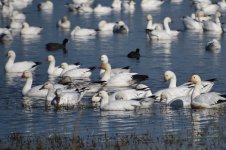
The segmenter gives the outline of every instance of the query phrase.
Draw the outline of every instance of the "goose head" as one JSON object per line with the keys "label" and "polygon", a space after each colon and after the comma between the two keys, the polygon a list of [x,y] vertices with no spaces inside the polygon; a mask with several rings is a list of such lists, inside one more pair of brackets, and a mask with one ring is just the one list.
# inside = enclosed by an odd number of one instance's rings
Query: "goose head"
{"label": "goose head", "polygon": [[62,23],[69,21],[68,20],[67,16],[64,16],[61,20]]}
{"label": "goose head", "polygon": [[17,56],[16,55],[14,51],[13,50],[9,50],[7,54],[8,59],[9,58]]}
{"label": "goose head", "polygon": [[164,81],[167,81],[173,78],[174,76],[175,78],[175,76],[174,72],[167,70],[169,71],[165,71],[164,76]]}
{"label": "goose head", "polygon": [[21,77],[24,78],[31,78],[32,76],[32,75],[31,71],[25,70],[27,71],[24,71]]}
{"label": "goose head", "polygon": [[50,62],[56,61],[55,60],[55,59],[53,55],[49,55],[47,60]]}
{"label": "goose head", "polygon": [[164,20],[164,22],[171,23],[172,21],[173,20],[169,17],[165,17]]}
{"label": "goose head", "polygon": [[49,82],[44,83],[43,86],[38,90],[47,89],[53,89],[53,84]]}
{"label": "goose head", "polygon": [[108,56],[106,55],[101,55],[100,60],[102,63],[108,63]]}
{"label": "goose head", "polygon": [[78,26],[77,25],[74,29],[74,31],[79,31],[81,28]]}
{"label": "goose head", "polygon": [[101,97],[102,99],[108,97],[108,93],[107,92],[102,90],[103,91],[99,91],[97,96]]}
{"label": "goose head", "polygon": [[67,69],[68,68],[68,64],[65,62],[61,63],[61,66],[59,66],[63,69]]}
{"label": "goose head", "polygon": [[22,27],[25,28],[29,28],[29,24],[26,22],[24,22]]}
{"label": "goose head", "polygon": [[148,14],[146,18],[147,21],[153,20],[152,16],[149,14]]}
{"label": "goose head", "polygon": [[201,79],[199,75],[195,74],[196,75],[192,75],[191,80],[192,83],[195,84],[200,84],[201,83]]}
{"label": "goose head", "polygon": [[220,16],[221,18],[221,13],[220,12],[216,12],[215,16],[219,18]]}

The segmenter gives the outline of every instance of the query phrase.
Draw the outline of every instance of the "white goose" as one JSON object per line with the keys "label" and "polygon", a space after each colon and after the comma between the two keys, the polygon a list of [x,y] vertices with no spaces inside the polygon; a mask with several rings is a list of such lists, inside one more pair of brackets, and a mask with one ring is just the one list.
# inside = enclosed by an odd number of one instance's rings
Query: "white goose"
{"label": "white goose", "polygon": [[[164,80],[166,81],[170,81],[169,88],[160,90],[154,93],[156,100],[160,100],[161,99],[161,95],[162,93],[167,91],[167,97],[165,96],[166,103],[168,103],[173,99],[177,97],[188,96],[186,95],[191,95],[192,91],[191,89],[192,89],[194,85],[191,84],[193,83],[188,82],[181,85],[177,87],[176,82],[177,82],[175,73],[171,71],[166,71],[164,74]],[[202,81],[202,87],[203,85],[202,92],[202,93],[206,93],[210,91],[212,88],[214,84],[214,79],[212,79],[208,81]]]}
{"label": "white goose", "polygon": [[22,90],[22,94],[25,96],[32,97],[40,97],[45,98],[47,96],[48,90],[38,90],[43,86],[41,85],[40,85],[32,87],[33,78],[32,73],[33,72],[31,72],[27,70],[28,71],[24,71],[22,75],[23,76],[21,77],[26,79],[26,82]]}
{"label": "white goose", "polygon": [[143,101],[145,102],[140,101],[130,100],[121,100],[113,101],[109,101],[109,97],[107,92],[105,91],[100,91],[98,94],[99,97],[101,98],[100,109],[106,111],[128,111],[135,110],[138,106],[138,108],[142,107],[146,108],[151,107],[149,106],[153,104],[153,102],[151,101],[147,101],[149,102]]}
{"label": "white goose", "polygon": [[47,104],[51,103],[51,102],[56,96],[55,97],[55,92],[54,85],[52,83],[48,82],[47,82],[43,84],[39,90],[42,91],[40,90],[47,89],[48,91],[46,96]]}
{"label": "white goose", "polygon": [[81,28],[78,26],[77,26],[72,30],[71,35],[72,36],[91,36],[96,35],[96,31],[93,29]]}
{"label": "white goose", "polygon": [[116,22],[113,28],[113,32],[116,33],[128,33],[129,32],[129,28],[128,27],[123,21],[118,21],[120,22]]}
{"label": "white goose", "polygon": [[[113,76],[117,74],[124,73],[129,73],[130,71],[129,67],[127,66],[123,68],[113,68],[111,71],[111,76]],[[102,64],[108,64],[109,63],[108,56],[106,55],[101,55],[100,60]],[[100,77],[102,77],[105,71],[104,69],[100,69]]]}
{"label": "white goose", "polygon": [[109,14],[112,10],[112,8],[110,7],[103,6],[100,4],[98,4],[94,9],[94,13],[99,14]]}
{"label": "white goose", "polygon": [[123,3],[123,7],[126,12],[134,12],[135,8],[135,4],[137,4],[133,1],[135,0],[128,0],[130,1],[126,1]]}
{"label": "white goose", "polygon": [[13,19],[11,19],[10,28],[13,29],[21,29],[23,27],[22,23],[17,21]]}
{"label": "white goose", "polygon": [[49,62],[49,66],[47,71],[48,75],[55,76],[60,76],[62,71],[64,70],[58,66],[56,67],[55,65],[56,61],[54,56],[53,55],[49,55],[47,59]]}
{"label": "white goose", "polygon": [[71,77],[72,78],[88,78],[92,75],[92,71],[96,68],[95,67],[91,67],[89,68],[77,68],[66,71],[62,76],[62,77],[67,76]]}
{"label": "white goose", "polygon": [[215,15],[215,22],[210,20],[206,21],[203,22],[203,29],[206,31],[212,31],[216,32],[221,33],[222,31],[221,23],[219,18],[221,15],[220,11],[219,13],[218,11]]}
{"label": "white goose", "polygon": [[153,23],[153,18],[149,13],[146,17],[147,23],[146,29],[151,30],[155,30],[157,25],[158,26],[159,26],[160,29],[164,29],[163,28],[162,24],[158,23]]}
{"label": "white goose", "polygon": [[12,14],[11,19],[16,21],[23,22],[25,21],[26,17],[26,15],[15,10],[15,11],[12,12]]}
{"label": "white goose", "polygon": [[103,20],[99,22],[98,25],[98,30],[101,31],[106,31],[113,32],[113,28],[115,24],[116,23],[108,23],[107,21]]}
{"label": "white goose", "polygon": [[5,67],[5,71],[8,73],[21,73],[25,71],[25,70],[29,70],[31,71],[35,70],[36,67],[42,63],[40,62],[27,61],[15,62],[16,55],[14,51],[13,50],[9,50],[7,54],[8,60],[6,63]]}
{"label": "white goose", "polygon": [[207,51],[217,52],[218,51],[221,49],[221,46],[220,42],[216,39],[215,39],[211,40],[211,41],[207,43],[206,47],[205,47]]}
{"label": "white goose", "polygon": [[107,86],[119,86],[117,87],[129,86],[133,84],[135,84],[148,79],[148,76],[146,75],[139,75],[136,73],[123,73],[117,74],[111,77],[111,65],[109,64],[103,64],[102,63],[101,68],[105,70],[105,71],[102,77],[101,76],[101,81],[106,81],[107,83],[106,87]]}
{"label": "white goose", "polygon": [[26,21],[25,23],[24,21],[23,26],[21,30],[21,34],[24,35],[36,35],[40,34],[40,32],[44,29],[40,27],[30,26],[29,25]]}
{"label": "white goose", "polygon": [[114,10],[121,10],[121,6],[122,2],[121,0],[113,0],[112,5],[111,5]]}
{"label": "white goose", "polygon": [[200,76],[196,75],[193,75],[191,78],[192,83],[196,84],[195,85],[193,93],[192,91],[191,102],[191,107],[194,108],[216,108],[221,107],[226,105],[226,100],[225,95],[221,95],[220,93],[213,92],[202,94],[201,93],[202,86],[201,81],[201,80]]}
{"label": "white goose", "polygon": [[169,23],[172,22],[171,18],[169,17],[165,17],[163,23],[164,29],[163,31],[160,27],[156,26],[158,27],[157,30],[152,30],[154,31],[148,32],[148,34],[150,39],[165,40],[169,40],[175,37],[179,34],[179,32],[175,30],[170,30]]}
{"label": "white goose", "polygon": [[55,93],[56,97],[52,100],[51,104],[55,105],[56,106],[74,106],[78,104],[80,102],[84,95],[86,91],[87,90],[83,89],[79,91],[79,90],[72,92],[63,92],[63,90],[59,88],[60,89],[56,89]]}
{"label": "white goose", "polygon": [[[110,101],[115,100],[126,100],[137,99],[148,98],[153,95],[152,94],[152,93],[149,87],[143,84],[139,84],[134,88],[136,89],[127,89],[114,92],[111,95],[110,93],[109,99]],[[100,97],[98,97],[98,93],[97,93],[95,94],[94,94],[92,98],[92,102],[98,102],[100,101]]]}
{"label": "white goose", "polygon": [[52,2],[49,0],[47,0],[44,2],[39,3],[37,7],[38,7],[39,10],[52,10],[54,6]]}
{"label": "white goose", "polygon": [[65,16],[59,20],[57,24],[59,28],[60,27],[64,29],[69,29],[71,25],[70,21],[68,20],[67,16]]}
{"label": "white goose", "polygon": [[69,65],[65,62],[63,62],[62,64],[61,62],[60,68],[62,68],[63,69],[60,76],[63,76],[63,74],[70,70],[79,68],[80,66],[80,65],[76,63],[77,64],[73,64]]}
{"label": "white goose", "polygon": [[182,18],[183,24],[185,28],[185,29],[189,30],[202,31],[203,31],[203,23],[197,18],[196,17],[194,13],[193,12],[191,17],[189,16],[184,17]]}

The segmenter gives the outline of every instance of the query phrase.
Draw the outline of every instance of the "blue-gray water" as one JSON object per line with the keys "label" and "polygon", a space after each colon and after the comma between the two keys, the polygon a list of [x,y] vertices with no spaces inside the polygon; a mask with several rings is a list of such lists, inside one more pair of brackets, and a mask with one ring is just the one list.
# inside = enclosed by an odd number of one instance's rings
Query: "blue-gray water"
{"label": "blue-gray water", "polygon": [[[203,79],[216,78],[218,79],[212,90],[226,93],[226,69],[225,34],[220,35],[215,33],[202,33],[182,31],[176,40],[160,42],[151,42],[145,34],[146,20],[146,14],[152,14],[155,22],[161,22],[165,16],[169,16],[175,21],[170,26],[174,29],[183,30],[183,25],[180,17],[190,14],[193,10],[191,6],[191,2],[186,0],[180,4],[174,4],[167,0],[159,10],[151,11],[143,11],[140,6],[140,1],[136,1],[136,9],[132,14],[121,11],[120,12],[114,11],[109,15],[97,16],[93,13],[89,14],[80,14],[69,12],[64,5],[67,1],[54,0],[54,10],[52,14],[47,14],[37,11],[36,5],[40,2],[35,0],[32,4],[22,11],[27,15],[27,22],[35,26],[42,26],[44,29],[39,37],[28,39],[21,37],[20,34],[16,34],[13,42],[6,44],[0,44],[0,66],[2,66],[0,70],[0,92],[1,96],[0,105],[0,136],[4,136],[14,132],[28,134],[50,134],[54,132],[58,132],[66,134],[71,134],[75,129],[82,136],[89,135],[118,134],[142,133],[149,132],[155,137],[170,133],[178,135],[187,136],[196,135],[196,133],[205,133],[206,137],[213,136],[217,137],[221,134],[225,135],[225,131],[219,134],[220,129],[224,129],[226,114],[217,110],[207,109],[197,111],[189,109],[184,109],[174,110],[163,106],[158,103],[154,104],[149,110],[126,112],[101,112],[99,109],[91,108],[55,111],[54,109],[45,110],[42,100],[24,100],[22,96],[21,91],[25,81],[19,77],[13,78],[5,74],[4,70],[4,66],[7,59],[5,55],[8,50],[12,49],[17,53],[16,61],[24,60],[43,61],[42,65],[38,67],[34,75],[34,81],[33,85],[38,85],[43,83],[48,80],[47,70],[48,66],[47,57],[50,54],[55,55],[58,65],[63,61],[71,63],[79,61],[85,67],[99,65],[99,56],[102,54],[107,54],[113,67],[131,66],[133,72],[149,75],[149,80],[145,82],[153,92],[168,86],[161,82],[163,72],[167,70],[172,70],[177,74],[178,84],[185,82],[190,79],[191,74],[195,73],[199,74]],[[108,36],[97,34],[94,38],[86,39],[75,39],[71,38],[70,33],[73,27],[78,25],[82,27],[93,28],[97,28],[98,22],[103,19],[112,22],[120,20],[124,20],[128,25],[130,30],[128,34],[116,34]],[[44,49],[47,42],[61,42],[66,36],[70,41],[67,46],[68,54],[63,54],[61,50],[54,52],[49,52]],[[212,53],[205,51],[205,44],[216,36],[221,42],[222,48],[220,53]],[[72,28],[67,32],[57,28],[56,25],[57,20],[66,14],[72,24]],[[126,57],[127,53],[136,48],[140,48],[142,56],[140,60],[131,60]],[[7,18],[1,17],[0,22],[1,27],[8,25],[9,21]],[[99,0],[94,2],[94,6],[98,3],[110,6],[110,1]],[[98,79],[98,70],[92,76],[93,81]],[[31,106],[24,106],[24,104],[30,104]],[[35,107],[32,103],[38,103]],[[222,20],[225,20],[223,15]]]}

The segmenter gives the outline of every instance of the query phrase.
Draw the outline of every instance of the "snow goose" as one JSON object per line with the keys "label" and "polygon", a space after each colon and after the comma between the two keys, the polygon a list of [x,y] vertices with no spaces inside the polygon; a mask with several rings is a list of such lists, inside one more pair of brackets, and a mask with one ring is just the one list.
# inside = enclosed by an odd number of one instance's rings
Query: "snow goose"
{"label": "snow goose", "polygon": [[47,43],[46,45],[46,49],[50,51],[61,49],[66,49],[66,44],[68,43],[68,39],[66,38],[65,38],[62,43],[63,44],[59,43]]}
{"label": "snow goose", "polygon": [[116,23],[108,23],[107,21],[103,20],[99,22],[98,25],[98,30],[101,31],[106,31],[113,32],[113,28],[115,24]]}
{"label": "snow goose", "polygon": [[147,10],[145,9],[149,10],[154,9],[159,9],[159,8],[164,2],[165,1],[157,0],[142,0],[141,3],[142,10],[143,9]]}
{"label": "snow goose", "polygon": [[16,55],[14,51],[13,50],[9,50],[7,54],[8,60],[6,63],[5,67],[5,71],[8,73],[21,73],[25,71],[26,70],[28,70],[33,71],[37,66],[41,64],[41,62],[26,61],[16,62],[15,61]]}
{"label": "snow goose", "polygon": [[70,70],[79,68],[80,66],[80,64],[78,63],[73,64],[69,65],[65,62],[63,62],[62,64],[61,62],[60,68],[62,68],[63,69],[61,73],[61,76],[63,76],[63,74]]}
{"label": "snow goose", "polygon": [[46,2],[42,2],[37,5],[39,11],[40,9],[40,11],[43,10],[52,10],[53,8],[53,3],[49,0],[44,1]]}
{"label": "snow goose", "polygon": [[[153,95],[152,94],[152,93],[149,87],[143,84],[137,84],[139,85],[135,85],[137,86],[133,88],[135,89],[127,89],[114,92],[111,95],[110,93],[109,99],[110,101],[115,100],[126,100],[137,99],[148,98]],[[100,97],[96,96],[99,94],[97,93],[92,96],[92,102],[98,102],[100,101]]]}
{"label": "snow goose", "polygon": [[13,11],[12,14],[11,19],[16,21],[23,22],[25,21],[26,17],[26,15],[17,11]]}
{"label": "snow goose", "polygon": [[165,17],[163,22],[164,24],[164,28],[166,31],[168,33],[173,36],[177,36],[180,32],[175,30],[171,30],[169,26],[169,23],[173,22],[171,21],[173,20],[169,17]]}
{"label": "snow goose", "polygon": [[219,13],[218,11],[215,15],[215,22],[210,20],[206,21],[203,22],[203,29],[206,31],[214,31],[219,33],[223,32],[222,31],[221,23],[219,18],[221,15],[220,11]]}
{"label": "snow goose", "polygon": [[79,28],[81,27],[77,26],[72,30],[71,35],[72,36],[91,36],[96,35],[96,31],[93,29]]}
{"label": "snow goose", "polygon": [[40,90],[47,89],[48,91],[46,96],[47,104],[51,103],[51,102],[56,96],[55,97],[55,92],[54,85],[52,83],[48,82],[47,82],[43,84],[39,90],[42,91]]}
{"label": "snow goose", "polygon": [[121,6],[122,2],[121,0],[113,0],[112,5],[111,5],[114,10],[121,10]]}
{"label": "snow goose", "polygon": [[51,104],[55,105],[56,106],[74,106],[78,104],[80,102],[86,91],[85,89],[76,90],[73,92],[63,92],[63,90],[59,88],[60,89],[56,89],[55,93],[56,97],[52,100]]}
{"label": "snow goose", "polygon": [[29,25],[26,21],[25,23],[24,21],[23,26],[21,30],[21,34],[24,35],[35,35],[40,34],[40,32],[44,29],[40,27],[30,26]]}
{"label": "snow goose", "polygon": [[196,18],[195,14],[193,13],[191,17],[190,16],[186,16],[182,18],[183,24],[185,28],[185,29],[189,30],[202,31],[203,31],[203,23],[197,19]]}
{"label": "snow goose", "polygon": [[159,26],[160,29],[164,29],[163,28],[162,24],[158,23],[154,23],[153,25],[153,18],[149,13],[146,17],[147,23],[146,29],[151,30],[155,30],[156,26]]}
{"label": "snow goose", "polygon": [[72,78],[88,78],[92,75],[92,71],[96,68],[95,67],[91,67],[89,68],[77,68],[66,71],[62,76],[62,77],[66,76],[70,76]]}
{"label": "snow goose", "polygon": [[11,3],[7,2],[5,3],[4,3],[0,11],[2,12],[0,13],[4,16],[9,16],[13,13],[14,9],[13,5]]}
{"label": "snow goose", "polygon": [[225,106],[226,102],[226,96],[219,93],[214,92],[204,93],[206,94],[201,94],[202,85],[201,83],[201,79],[199,75],[193,75],[191,78],[192,83],[196,85],[195,86],[191,96],[191,107],[194,108],[216,108],[220,107]]}
{"label": "snow goose", "polygon": [[129,58],[133,58],[140,59],[140,49],[138,48],[134,51],[130,51],[132,52],[128,53],[127,57]]}
{"label": "snow goose", "polygon": [[22,23],[17,21],[13,19],[11,19],[10,28],[13,29],[22,29],[23,26]]}
{"label": "snow goose", "polygon": [[55,65],[56,61],[54,56],[53,55],[49,55],[47,59],[49,62],[49,66],[47,71],[48,75],[55,76],[60,76],[60,75],[63,70],[63,69],[58,66],[56,67]]}
{"label": "snow goose", "polygon": [[123,73],[117,74],[113,76],[111,76],[111,65],[109,64],[102,64],[101,67],[101,69],[104,69],[105,71],[103,74],[102,78],[101,76],[101,81],[106,81],[107,83],[106,87],[107,86],[116,86],[120,87],[125,86],[129,86],[133,84],[135,84],[148,79],[148,76],[146,75],[140,75],[136,73]]}
{"label": "snow goose", "polygon": [[[168,102],[177,97],[188,96],[186,95],[191,95],[192,91],[191,89],[195,86],[190,82],[185,83],[179,86],[176,85],[177,80],[174,72],[169,70],[164,73],[164,81],[170,81],[169,88],[163,89],[158,91],[153,94],[154,95],[156,100],[160,100],[161,99],[161,95],[162,93],[167,91],[168,96],[166,100],[166,102]],[[206,93],[210,91],[212,88],[214,84],[215,79],[209,79],[211,80],[202,81],[202,93]]]}
{"label": "snow goose", "polygon": [[134,0],[130,0],[128,1],[124,1],[123,6],[124,10],[127,12],[133,12],[135,10],[135,6],[136,2],[135,4]]}
{"label": "snow goose", "polygon": [[220,11],[226,11],[226,1],[224,0],[221,1],[217,3],[220,9]]}
{"label": "snow goose", "polygon": [[72,0],[74,4],[80,5],[81,4],[92,5],[94,1],[95,0]]}
{"label": "snow goose", "polygon": [[212,15],[216,14],[216,13],[219,9],[219,5],[215,4],[200,3],[196,3],[196,8],[199,10],[203,11],[205,15]]}
{"label": "snow goose", "polygon": [[45,98],[47,96],[48,90],[38,90],[43,86],[41,85],[40,85],[32,87],[33,78],[32,74],[33,73],[27,70],[23,72],[22,77],[23,78],[27,79],[26,80],[26,82],[22,90],[22,92],[23,96],[34,97],[40,97]]}
{"label": "snow goose", "polygon": [[60,27],[64,29],[69,29],[71,25],[70,21],[68,20],[67,16],[62,17],[60,20],[59,20],[57,24],[59,28]]}
{"label": "snow goose", "polygon": [[67,6],[70,12],[71,11],[76,11],[80,13],[92,13],[93,11],[93,9],[88,5],[84,3],[80,4],[76,4],[72,3],[73,4],[68,4]]}
{"label": "snow goose", "polygon": [[221,49],[221,45],[220,42],[216,39],[214,39],[209,42],[207,44],[205,48],[208,52],[209,51],[215,52],[220,50]]}
{"label": "snow goose", "polygon": [[142,101],[130,100],[121,100],[113,101],[109,101],[109,97],[107,92],[105,91],[100,91],[98,94],[98,95],[101,99],[100,105],[100,109],[106,111],[128,111],[135,110],[137,108],[146,108],[150,107],[153,103],[153,101],[149,100],[145,101],[147,100]]}
{"label": "snow goose", "polygon": [[[113,68],[111,71],[111,76],[113,76],[117,74],[124,73],[129,73],[130,71],[129,66],[125,66],[127,67],[119,68]],[[108,58],[108,56],[106,55],[101,55],[100,60],[104,65],[105,63],[108,64],[109,63]],[[105,72],[105,70],[100,68],[100,77],[102,77],[104,72]]]}
{"label": "snow goose", "polygon": [[100,4],[98,4],[94,9],[94,13],[99,14],[109,14],[112,10],[112,8],[110,7],[103,6]]}
{"label": "snow goose", "polygon": [[113,28],[113,32],[116,33],[128,33],[129,32],[129,28],[128,27],[123,21],[118,21],[120,22],[116,22]]}

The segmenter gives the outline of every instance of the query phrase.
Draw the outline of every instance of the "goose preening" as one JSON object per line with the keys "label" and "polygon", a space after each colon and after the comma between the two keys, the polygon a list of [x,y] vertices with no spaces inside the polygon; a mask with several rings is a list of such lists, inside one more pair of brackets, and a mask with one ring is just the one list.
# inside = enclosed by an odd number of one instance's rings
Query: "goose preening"
{"label": "goose preening", "polygon": [[[130,70],[129,66],[125,66],[127,67],[119,68],[115,68],[111,69],[111,76],[113,76],[117,74],[124,73],[129,73],[130,71]],[[108,56],[106,55],[101,55],[100,60],[102,64],[100,65],[104,64],[108,64],[109,63]],[[104,72],[106,71],[100,67],[100,77],[102,77]]]}
{"label": "goose preening", "polygon": [[195,86],[191,96],[191,107],[194,108],[215,108],[222,107],[226,106],[226,95],[222,95],[219,93],[215,92],[211,92],[202,94],[202,88],[201,79],[199,75],[193,75],[191,78],[192,83],[196,85]]}
{"label": "goose preening", "polygon": [[149,108],[153,103],[153,101],[149,99],[147,100],[144,99],[143,101],[129,100],[121,100],[109,101],[109,97],[107,92],[105,91],[100,91],[97,96],[99,96],[101,100],[100,101],[100,109],[106,111],[128,111],[135,110],[137,108]]}
{"label": "goose preening", "polygon": [[21,34],[24,35],[35,35],[40,34],[40,32],[44,29],[40,27],[31,26],[26,22],[24,22],[21,30]]}
{"label": "goose preening", "polygon": [[53,8],[53,2],[52,4],[51,0],[47,0],[44,2],[42,2],[37,5],[37,7],[39,11],[46,10],[52,10]]}
{"label": "goose preening", "polygon": [[63,44],[59,43],[47,43],[46,45],[46,49],[50,51],[61,49],[66,49],[66,44],[68,43],[68,39],[66,38],[65,38],[62,43]]}
{"label": "goose preening", "polygon": [[21,73],[25,71],[25,70],[29,70],[31,71],[35,70],[36,67],[42,63],[40,62],[27,61],[15,62],[16,54],[13,50],[9,50],[7,53],[8,61],[6,63],[5,67],[5,71],[8,73]]}
{"label": "goose preening", "polygon": [[96,35],[96,31],[93,29],[81,28],[78,26],[77,26],[72,30],[71,35],[72,36],[91,36]]}
{"label": "goose preening", "polygon": [[205,48],[207,51],[216,52],[220,51],[221,47],[221,46],[220,42],[216,39],[214,39],[209,42],[207,44]]}
{"label": "goose preening", "polygon": [[140,75],[136,73],[123,73],[117,74],[113,76],[111,76],[111,65],[109,64],[102,64],[101,67],[101,69],[104,69],[105,71],[103,74],[102,78],[101,76],[101,81],[106,81],[107,83],[106,87],[107,86],[116,86],[120,87],[125,86],[129,86],[135,84],[140,83],[140,82],[148,79],[148,76],[146,75]]}
{"label": "goose preening", "polygon": [[116,33],[128,33],[129,32],[129,28],[128,27],[123,21],[118,21],[120,22],[116,22],[113,28],[113,32]]}
{"label": "goose preening", "polygon": [[57,106],[74,106],[78,104],[80,102],[84,95],[86,91],[86,89],[75,90],[72,92],[63,92],[63,90],[59,88],[60,89],[56,89],[55,93],[56,97],[52,100],[51,104]]}
{"label": "goose preening", "polygon": [[140,59],[140,49],[138,48],[134,51],[130,51],[132,52],[128,53],[127,57],[130,58]]}
{"label": "goose preening", "polygon": [[57,23],[57,26],[62,28],[63,29],[68,29],[72,26],[71,25],[70,21],[69,21],[67,16],[62,17]]}

